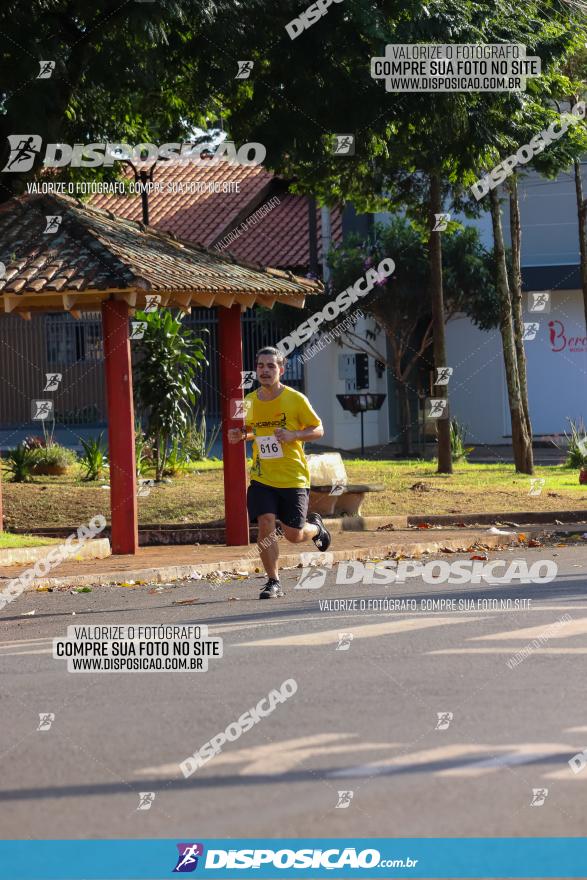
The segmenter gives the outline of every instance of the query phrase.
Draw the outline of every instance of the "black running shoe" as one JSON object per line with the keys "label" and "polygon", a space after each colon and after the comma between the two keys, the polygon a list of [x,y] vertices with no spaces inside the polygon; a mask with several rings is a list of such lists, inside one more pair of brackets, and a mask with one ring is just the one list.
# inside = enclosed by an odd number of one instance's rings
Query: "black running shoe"
{"label": "black running shoe", "polygon": [[320,551],[325,552],[330,547],[331,541],[331,534],[325,527],[321,516],[316,513],[309,513],[306,518],[306,521],[314,525],[318,526],[319,530],[318,534],[312,539],[316,546]]}
{"label": "black running shoe", "polygon": [[269,599],[283,597],[284,595],[279,581],[273,578],[269,578],[259,596],[259,599]]}

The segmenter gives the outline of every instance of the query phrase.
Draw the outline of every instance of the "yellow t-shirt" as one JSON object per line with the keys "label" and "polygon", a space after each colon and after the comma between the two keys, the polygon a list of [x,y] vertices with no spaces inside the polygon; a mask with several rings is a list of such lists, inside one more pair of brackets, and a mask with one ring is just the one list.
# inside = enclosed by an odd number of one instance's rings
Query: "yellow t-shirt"
{"label": "yellow t-shirt", "polygon": [[256,436],[253,445],[253,461],[251,469],[251,479],[267,485],[282,488],[310,488],[310,475],[302,441],[280,443],[275,437],[275,428],[279,427],[291,430],[300,430],[320,424],[320,418],[313,409],[305,395],[285,385],[280,394],[272,400],[259,400],[257,389],[245,396],[246,428]]}

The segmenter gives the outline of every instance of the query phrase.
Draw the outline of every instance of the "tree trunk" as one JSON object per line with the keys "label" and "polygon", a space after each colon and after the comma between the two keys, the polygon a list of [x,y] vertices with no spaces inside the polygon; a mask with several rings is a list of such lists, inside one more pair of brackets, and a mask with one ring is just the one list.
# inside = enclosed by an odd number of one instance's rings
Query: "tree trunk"
{"label": "tree trunk", "polygon": [[516,471],[523,473],[532,473],[528,468],[530,440],[526,429],[521,400],[519,379],[513,329],[512,306],[507,273],[499,197],[494,188],[490,192],[490,201],[494,241],[494,249],[496,265],[496,284],[500,306],[500,325],[512,431],[512,445]]}
{"label": "tree trunk", "polygon": [[[442,254],[441,232],[433,232],[435,221],[435,214],[442,213],[442,198],[440,177],[438,173],[431,173],[430,178],[429,221],[429,257],[433,335],[434,367],[446,367],[445,323],[443,293]],[[448,401],[448,386],[435,386],[435,396],[447,400],[444,417],[437,420],[438,443],[438,467],[437,472],[451,474],[453,470],[450,442],[450,419]]]}
{"label": "tree trunk", "polygon": [[574,170],[576,194],[579,235],[581,284],[582,288],[586,331],[587,329],[587,203],[584,198],[583,191],[580,162],[579,160],[574,160]]}
{"label": "tree trunk", "polygon": [[411,409],[409,397],[408,385],[397,378],[397,388],[399,400],[400,432],[401,452],[403,456],[409,457],[412,453],[412,436]]}
{"label": "tree trunk", "polygon": [[524,335],[523,309],[522,304],[521,251],[521,227],[516,172],[510,177],[509,192],[510,216],[510,229],[512,249],[512,276],[511,293],[513,320],[513,327],[522,411],[529,442],[526,451],[527,459],[524,473],[533,473],[532,427],[529,412],[526,359],[523,339]]}

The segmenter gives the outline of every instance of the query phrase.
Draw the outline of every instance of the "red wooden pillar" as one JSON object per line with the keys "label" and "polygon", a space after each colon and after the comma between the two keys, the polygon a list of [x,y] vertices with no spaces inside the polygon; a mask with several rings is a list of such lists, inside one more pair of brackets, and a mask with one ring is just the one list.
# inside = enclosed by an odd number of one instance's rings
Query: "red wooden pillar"
{"label": "red wooden pillar", "polygon": [[222,406],[222,429],[226,539],[226,546],[249,545],[249,527],[246,500],[247,477],[246,472],[246,443],[230,445],[228,441],[228,430],[232,427],[241,427],[244,423],[242,419],[234,419],[234,400],[243,400],[243,391],[240,387],[243,365],[240,305],[236,304],[229,308],[218,307],[219,325],[220,386]]}
{"label": "red wooden pillar", "polygon": [[135,554],[138,547],[138,525],[134,430],[134,414],[131,359],[129,335],[129,307],[125,301],[107,300],[102,306],[102,319],[105,365],[110,463],[111,531],[112,553],[117,554]]}

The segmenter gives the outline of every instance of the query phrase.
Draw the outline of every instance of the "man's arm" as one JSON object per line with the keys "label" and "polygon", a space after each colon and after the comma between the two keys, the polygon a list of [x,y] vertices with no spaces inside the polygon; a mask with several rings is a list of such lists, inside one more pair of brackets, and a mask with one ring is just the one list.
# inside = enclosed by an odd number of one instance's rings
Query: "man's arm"
{"label": "man's arm", "polygon": [[324,434],[324,430],[321,422],[317,425],[308,427],[292,432],[296,435],[296,439],[303,442],[322,438]]}
{"label": "man's arm", "polygon": [[276,438],[282,442],[293,442],[298,441],[303,442],[320,439],[324,435],[324,431],[321,421],[317,425],[311,426],[296,430],[291,430],[283,428],[276,428],[275,433]]}

